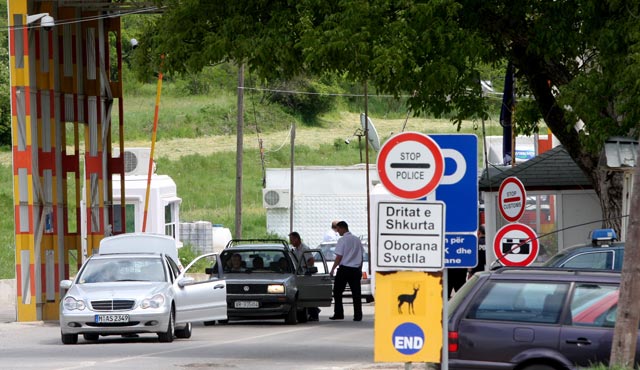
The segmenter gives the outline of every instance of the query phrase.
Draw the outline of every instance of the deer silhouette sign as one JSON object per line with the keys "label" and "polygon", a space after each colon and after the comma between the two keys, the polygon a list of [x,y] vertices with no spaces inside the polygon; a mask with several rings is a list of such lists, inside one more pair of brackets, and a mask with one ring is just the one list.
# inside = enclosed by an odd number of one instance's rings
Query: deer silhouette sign
{"label": "deer silhouette sign", "polygon": [[413,294],[402,294],[398,296],[398,312],[402,314],[402,305],[406,302],[408,305],[408,313],[411,314],[415,314],[414,307],[414,301],[417,295],[417,293],[420,287],[419,285],[414,285],[413,290],[414,290]]}

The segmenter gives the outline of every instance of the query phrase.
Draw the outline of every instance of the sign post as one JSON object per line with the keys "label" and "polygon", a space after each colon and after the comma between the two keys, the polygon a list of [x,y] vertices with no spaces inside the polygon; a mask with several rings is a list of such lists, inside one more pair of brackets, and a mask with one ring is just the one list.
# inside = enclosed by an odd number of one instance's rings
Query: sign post
{"label": "sign post", "polygon": [[516,177],[511,176],[504,179],[499,188],[499,209],[502,215],[507,222],[516,222],[521,218],[524,213],[526,204],[526,193],[525,188],[521,181]]}
{"label": "sign post", "polygon": [[404,132],[391,137],[382,147],[377,158],[377,169],[381,182],[392,194],[405,199],[417,199],[425,196],[432,192],[439,184],[444,174],[444,159],[439,147],[433,139],[423,134],[412,132]]}
{"label": "sign post", "polygon": [[[433,202],[415,201],[390,201],[377,203],[377,239],[374,265],[377,271],[393,271],[375,273],[376,306],[375,323],[374,359],[378,362],[441,362],[444,345],[442,276],[440,272],[444,267],[445,203],[438,201]],[[378,155],[377,168],[381,182],[388,191],[397,197],[411,200],[426,197],[438,187],[445,172],[443,155],[437,143],[428,136],[414,132],[396,134],[384,144]]]}
{"label": "sign post", "polygon": [[444,223],[445,205],[441,202],[432,203],[418,202],[379,202],[378,207],[378,231],[376,265],[378,271],[418,270],[433,271],[438,271],[443,268],[444,254]]}
{"label": "sign post", "polygon": [[374,323],[374,362],[424,362],[439,363],[443,344],[443,336],[440,330],[442,317],[442,283],[440,274],[414,271],[404,271],[393,273],[376,273],[376,319]]}
{"label": "sign post", "polygon": [[512,223],[502,227],[496,234],[493,245],[493,249],[497,259],[503,266],[520,266],[518,267],[528,266],[535,261],[539,251],[539,243],[535,231],[528,226],[520,223]]}

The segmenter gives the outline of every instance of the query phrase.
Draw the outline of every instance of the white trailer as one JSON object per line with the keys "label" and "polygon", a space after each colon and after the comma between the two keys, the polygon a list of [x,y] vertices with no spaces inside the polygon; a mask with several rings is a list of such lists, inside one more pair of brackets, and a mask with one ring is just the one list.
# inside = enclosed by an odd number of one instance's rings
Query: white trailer
{"label": "white trailer", "polygon": [[[182,200],[177,195],[177,187],[171,176],[155,174],[155,169],[151,177],[146,227],[145,232],[168,235],[175,239],[179,248],[183,245],[180,241],[179,210]],[[128,233],[137,232],[142,232],[147,184],[147,175],[150,149],[145,148],[133,148],[125,150],[125,213],[126,225],[113,224],[113,230],[119,232],[124,231]],[[113,198],[117,214],[121,202],[121,182],[119,176],[113,176]]]}
{"label": "white trailer", "polygon": [[[291,230],[299,232],[305,243],[310,247],[316,247],[322,242],[323,236],[329,231],[332,220],[343,220],[347,222],[352,233],[358,236],[367,237],[367,185],[371,190],[379,181],[375,165],[369,165],[369,185],[366,180],[366,165],[361,164],[352,166],[294,166],[293,197],[291,197],[291,172],[289,168],[267,168],[266,173],[266,186],[263,190],[263,204],[267,212],[267,231],[286,238]],[[290,212],[293,212],[293,224],[290,228]]]}

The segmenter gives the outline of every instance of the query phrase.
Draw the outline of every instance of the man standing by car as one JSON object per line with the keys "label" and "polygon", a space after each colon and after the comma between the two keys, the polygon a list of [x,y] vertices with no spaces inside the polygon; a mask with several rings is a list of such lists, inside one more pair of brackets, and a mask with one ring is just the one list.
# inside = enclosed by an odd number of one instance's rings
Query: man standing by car
{"label": "man standing by car", "polygon": [[[305,251],[309,251],[309,247],[305,245],[302,241],[300,236],[298,232],[293,231],[289,235],[289,241],[293,248],[293,252],[297,259],[297,263],[301,262],[305,256]],[[319,321],[319,315],[320,309],[317,307],[309,307],[308,310],[309,314],[308,321]],[[308,253],[307,258],[300,266],[304,268],[313,266],[315,261],[312,255]],[[296,270],[298,267],[296,265]]]}
{"label": "man standing by car", "polygon": [[[304,254],[307,251],[309,251],[309,247],[302,242],[301,237],[298,232],[294,231],[289,234],[289,241],[293,248],[293,252],[297,258],[298,262],[303,260]],[[314,262],[314,257],[309,253],[305,262],[301,265],[302,267],[313,266]]]}
{"label": "man standing by car", "polygon": [[337,231],[341,237],[338,239],[335,250],[336,257],[331,270],[331,275],[334,275],[335,268],[339,268],[335,277],[333,290],[334,302],[334,315],[329,319],[334,320],[340,320],[344,319],[344,312],[342,300],[342,296],[346,286],[348,283],[352,293],[354,312],[354,321],[362,321],[362,315],[361,288],[360,282],[362,275],[363,251],[363,247],[359,238],[349,232],[348,225],[344,220],[337,223]]}

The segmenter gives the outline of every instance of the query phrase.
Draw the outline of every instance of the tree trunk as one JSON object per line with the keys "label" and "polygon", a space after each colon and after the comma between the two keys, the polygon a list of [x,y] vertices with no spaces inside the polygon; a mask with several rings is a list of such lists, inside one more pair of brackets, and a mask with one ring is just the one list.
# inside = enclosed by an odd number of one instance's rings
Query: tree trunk
{"label": "tree trunk", "polygon": [[[593,228],[601,227],[606,228],[613,228],[618,235],[618,239],[622,239],[621,231],[622,217],[627,216],[622,214],[622,204],[623,180],[624,174],[620,171],[610,171],[602,169],[591,171],[591,177],[596,193],[599,197],[602,213],[602,219],[601,226],[594,226]],[[594,216],[594,221],[597,219]]]}
{"label": "tree trunk", "polygon": [[[635,364],[636,347],[640,318],[640,249],[636,247],[640,241],[640,212],[630,212],[623,265],[616,321],[611,351],[610,366],[631,367]],[[637,210],[640,205],[640,166],[636,163],[632,188],[631,209]]]}

